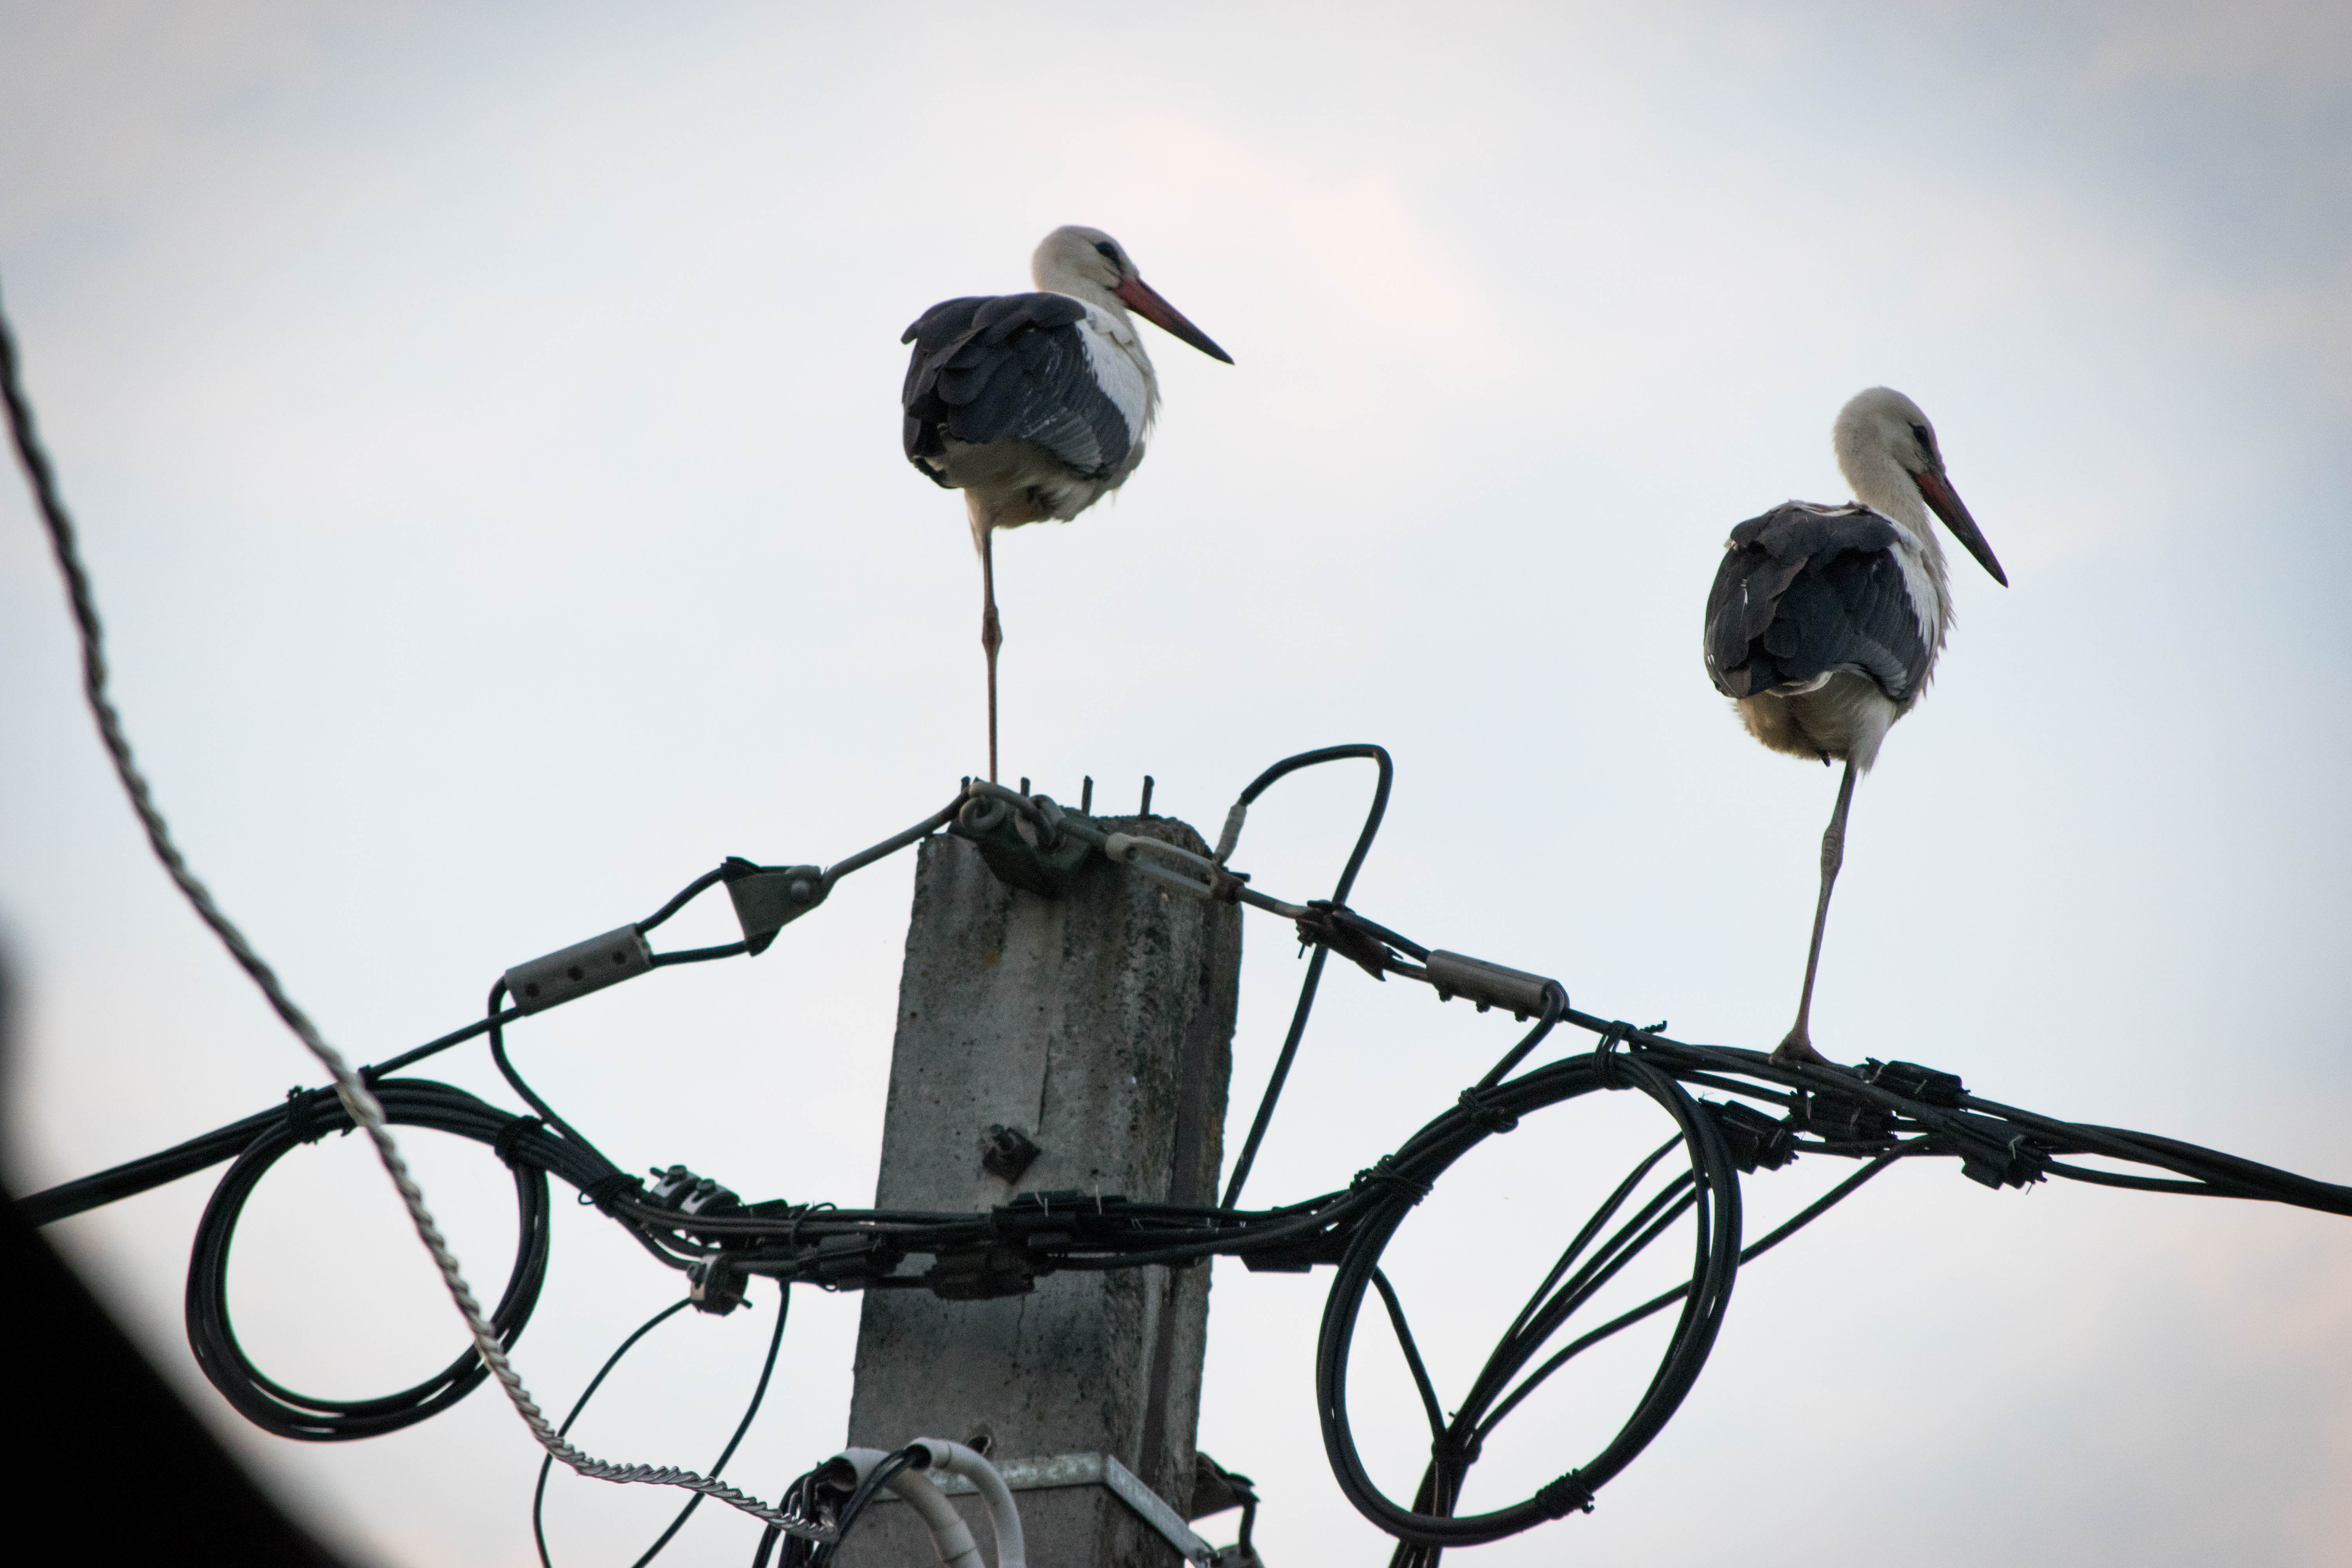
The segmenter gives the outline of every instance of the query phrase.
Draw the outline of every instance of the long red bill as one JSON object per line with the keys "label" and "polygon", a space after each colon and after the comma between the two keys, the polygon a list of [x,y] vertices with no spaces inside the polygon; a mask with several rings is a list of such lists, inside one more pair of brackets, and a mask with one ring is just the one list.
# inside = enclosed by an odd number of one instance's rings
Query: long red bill
{"label": "long red bill", "polygon": [[1139,278],[1129,278],[1121,282],[1114,291],[1128,307],[1180,340],[1215,359],[1232,364],[1232,357]]}
{"label": "long red bill", "polygon": [[2008,586],[2006,575],[1971,515],[1943,473],[1931,469],[1913,475],[1923,497],[1962,545],[1997,582]]}

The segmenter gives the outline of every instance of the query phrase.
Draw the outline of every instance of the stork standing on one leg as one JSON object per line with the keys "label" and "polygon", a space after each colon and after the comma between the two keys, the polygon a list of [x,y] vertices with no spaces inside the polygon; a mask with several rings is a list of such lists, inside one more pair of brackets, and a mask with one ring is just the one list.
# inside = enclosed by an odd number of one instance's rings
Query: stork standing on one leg
{"label": "stork standing on one leg", "polygon": [[1809,1016],[1830,897],[1842,861],[1845,826],[1856,776],[1872,766],[1889,727],[1921,700],[1954,613],[1943,553],[1928,517],[1930,508],[1983,568],[2005,587],[2008,579],[1948,479],[1933,427],[1916,403],[1882,386],[1856,395],[1840,413],[1832,433],[1836,458],[1858,503],[1831,508],[1792,501],[1734,528],[1707,603],[1704,652],[1708,673],[1754,737],[1775,752],[1845,765],[1833,814],[1822,840],[1819,897],[1797,1021],[1773,1055],[1781,1059],[1823,1062],[1809,1038]]}
{"label": "stork standing on one leg", "polygon": [[902,397],[905,453],[917,468],[944,489],[962,489],[983,575],[982,644],[987,662],[990,778],[998,772],[996,668],[1002,636],[992,581],[993,531],[1047,520],[1068,521],[1121,485],[1139,463],[1158,402],[1158,381],[1129,310],[1214,358],[1231,364],[1231,357],[1144,282],[1122,247],[1098,230],[1071,225],[1048,234],[1032,257],[1032,277],[1040,293],[950,300],[927,310],[901,337],[915,345]]}

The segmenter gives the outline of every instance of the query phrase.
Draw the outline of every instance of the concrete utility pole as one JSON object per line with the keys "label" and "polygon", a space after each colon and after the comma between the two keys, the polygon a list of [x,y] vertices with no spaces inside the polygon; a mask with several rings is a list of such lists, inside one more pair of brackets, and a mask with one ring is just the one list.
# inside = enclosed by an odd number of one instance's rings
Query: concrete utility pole
{"label": "concrete utility pole", "polygon": [[[876,1206],[969,1212],[1055,1190],[1146,1202],[1213,1205],[1221,1160],[1240,952],[1239,909],[1175,895],[1097,856],[1056,899],[1005,886],[970,841],[940,836],[921,844],[902,981]],[[1099,1453],[1127,1469],[1181,1515],[1190,1502],[1211,1269],[1201,1265],[1048,1275],[1028,1294],[955,1301],[920,1290],[869,1290],[863,1300],[849,1444],[890,1450],[923,1435],[973,1443],[1000,1463]],[[1181,1560],[1163,1534],[1104,1483],[1068,1484],[1087,1465],[1018,1467],[1047,1484],[1017,1491],[1032,1563],[1052,1568],[1166,1567]],[[932,1563],[930,1542],[908,1508],[879,1505],[862,1520],[841,1552],[845,1568]],[[1185,824],[1150,816],[1102,821],[1103,827],[1206,850]],[[990,1531],[972,1497],[955,1501],[983,1544]]]}

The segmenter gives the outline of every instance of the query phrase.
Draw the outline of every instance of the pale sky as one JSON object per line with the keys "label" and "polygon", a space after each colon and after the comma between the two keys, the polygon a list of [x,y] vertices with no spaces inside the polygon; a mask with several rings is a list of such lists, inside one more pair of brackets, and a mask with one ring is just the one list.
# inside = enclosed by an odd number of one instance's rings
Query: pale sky
{"label": "pale sky", "polygon": [[[1583,1008],[1759,1047],[1788,1026],[1834,778],[1757,748],[1706,683],[1696,647],[1705,592],[1728,526],[1784,499],[1843,500],[1827,427],[1852,392],[1882,382],[1921,402],[2012,586],[1954,556],[1959,621],[1932,690],[1859,789],[1814,1020],[1828,1052],[1926,1061],[2011,1104],[2175,1136],[2351,1183],[2352,688],[2352,15],[2337,5],[974,7],[0,4],[0,282],[100,591],[125,718],[195,865],[343,1049],[373,1060],[465,1023],[505,967],[639,917],[720,857],[829,861],[921,817],[984,763],[977,580],[961,510],[898,453],[899,331],[939,298],[1025,288],[1029,249],[1060,222],[1107,227],[1236,364],[1151,337],[1167,404],[1149,459],[1114,504],[1000,542],[1007,773],[1121,805],[1151,773],[1159,808],[1207,827],[1266,762],[1318,744],[1378,740],[1397,756],[1398,795],[1355,903],[1420,941],[1558,975]],[[1994,1194],[1931,1162],[1897,1170],[1741,1278],[1716,1354],[1677,1419],[1597,1509],[1465,1562],[1811,1564],[1864,1552],[1910,1563],[2352,1564],[2352,1228],[2326,1215],[2053,1185]],[[78,701],[74,643],[42,537],[15,485],[0,486],[0,925],[25,1001],[12,1186],[78,1176],[257,1110],[319,1076],[152,866]],[[856,878],[761,959],[660,974],[517,1029],[524,1070],[625,1164],[686,1163],[752,1196],[870,1199],[911,861]],[[178,1314],[202,1176],[57,1228],[180,1384],[320,1531],[366,1562],[520,1568],[536,1446],[492,1393],[392,1438],[308,1448],[247,1429],[194,1371]],[[267,1184],[240,1233],[233,1300],[247,1344],[284,1382],[355,1397],[406,1384],[455,1352],[462,1331],[365,1152],[339,1140]],[[1333,1187],[1446,1106],[1508,1041],[1503,1025],[1336,967],[1251,1194],[1269,1203]],[[1543,1263],[1504,1237],[1577,1220],[1635,1112],[1579,1104],[1538,1119],[1440,1187],[1391,1266],[1442,1383],[1458,1389]],[[1330,1480],[1313,1421],[1312,1349],[1328,1281],[1219,1263],[1201,1444],[1262,1485],[1258,1543],[1276,1567],[1386,1555]],[[667,1328],[614,1378],[578,1435],[609,1457],[699,1466],[724,1442],[765,1341],[766,1308]],[[556,1407],[678,1284],[593,1213],[566,1206],[520,1370]],[[771,1402],[730,1474],[769,1495],[842,1442],[857,1300],[800,1291]],[[1270,796],[1235,862],[1285,897],[1328,889],[1367,781],[1343,768]],[[477,1284],[494,1292],[509,1257],[508,1181],[486,1155],[408,1139]],[[1465,1508],[1598,1447],[1631,1364],[1504,1429]],[[674,1500],[559,1478],[549,1509],[559,1563],[627,1563]],[[1299,969],[1286,930],[1246,929],[1235,1121],[1272,1063]],[[1376,1475],[1410,1491],[1411,1390],[1368,1349],[1358,1397]],[[1751,1237],[1845,1173],[1813,1159],[1749,1184]],[[706,1508],[665,1561],[747,1562],[757,1525]],[[442,1075],[506,1103],[477,1047]],[[727,940],[723,902],[679,922]]]}

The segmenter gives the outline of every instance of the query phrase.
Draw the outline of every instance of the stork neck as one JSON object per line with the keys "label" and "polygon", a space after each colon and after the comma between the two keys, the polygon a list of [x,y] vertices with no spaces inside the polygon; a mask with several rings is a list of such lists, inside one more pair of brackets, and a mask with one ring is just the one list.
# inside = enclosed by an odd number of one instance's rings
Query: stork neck
{"label": "stork neck", "polygon": [[1842,467],[1856,500],[1904,526],[1918,542],[1923,550],[1941,562],[1941,550],[1931,524],[1930,515],[1916,481],[1889,454],[1874,453],[1865,456],[1842,454]]}
{"label": "stork neck", "polygon": [[1039,290],[1065,295],[1097,308],[1111,317],[1123,328],[1132,331],[1127,308],[1118,295],[1094,279],[1071,268],[1047,263],[1033,267],[1033,281]]}

